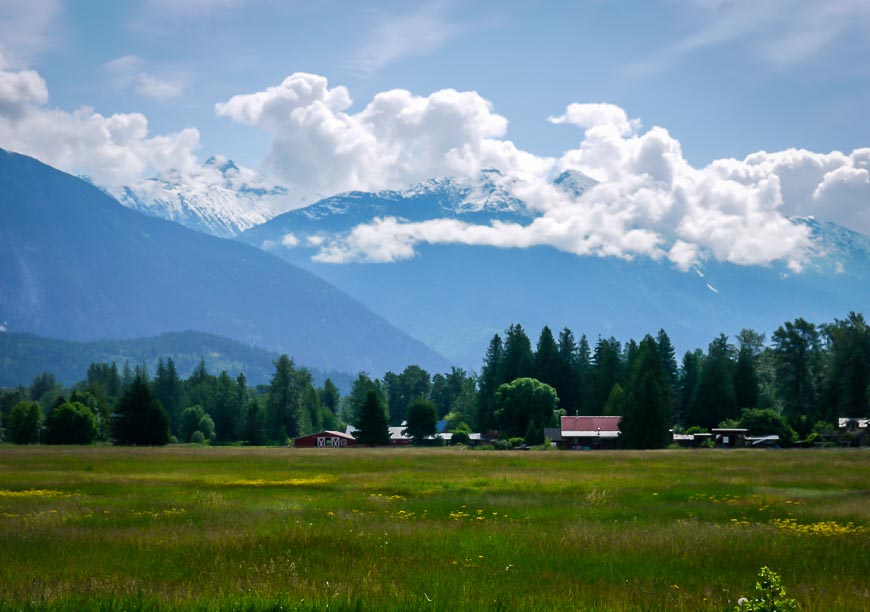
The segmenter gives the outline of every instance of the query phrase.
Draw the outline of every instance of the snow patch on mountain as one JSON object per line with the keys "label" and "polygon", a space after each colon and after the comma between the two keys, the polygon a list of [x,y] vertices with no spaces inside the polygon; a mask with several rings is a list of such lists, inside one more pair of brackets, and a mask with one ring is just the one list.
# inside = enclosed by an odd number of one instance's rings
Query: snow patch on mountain
{"label": "snow patch on mountain", "polygon": [[254,171],[237,165],[232,161],[220,156],[213,156],[195,171],[182,174],[176,171],[169,171],[158,176],[140,180],[133,185],[105,190],[124,205],[149,215],[170,220],[202,232],[221,237],[234,237],[249,228],[262,224],[288,208],[288,193],[285,187],[268,183]]}

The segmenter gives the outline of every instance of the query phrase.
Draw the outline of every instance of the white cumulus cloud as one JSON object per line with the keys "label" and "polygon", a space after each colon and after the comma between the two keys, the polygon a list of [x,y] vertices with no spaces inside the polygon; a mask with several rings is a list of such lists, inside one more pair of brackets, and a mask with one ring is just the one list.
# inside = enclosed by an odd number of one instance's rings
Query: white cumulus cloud
{"label": "white cumulus cloud", "polygon": [[[808,228],[789,219],[792,215],[815,215],[866,232],[868,151],[820,153],[800,150],[753,154],[742,160],[722,159],[698,169],[685,160],[680,142],[661,126],[641,130],[641,122],[613,104],[572,104],[549,122],[579,127],[583,131],[578,145],[557,158],[541,157],[519,149],[507,138],[508,119],[494,112],[492,104],[477,93],[442,90],[423,97],[401,89],[376,94],[359,112],[349,112],[353,102],[347,87],[330,85],[325,77],[297,72],[275,87],[234,97],[215,106],[218,114],[268,131],[275,137],[266,165],[299,193],[311,196],[355,189],[372,190],[401,187],[435,176],[475,177],[490,166],[501,171],[498,186],[526,203],[536,216],[529,224],[501,223],[474,225],[453,218],[414,222],[392,217],[374,219],[339,237],[321,241],[315,258],[321,261],[390,261],[413,257],[419,244],[457,243],[513,248],[548,245],[574,254],[667,260],[684,271],[709,259],[744,265],[768,265],[778,261],[799,272],[814,252]],[[554,186],[553,178],[565,170],[577,170],[599,181],[580,196]]]}
{"label": "white cumulus cloud", "polygon": [[88,107],[81,107],[71,112],[47,107],[48,91],[41,76],[31,70],[0,70],[0,147],[33,156],[53,166],[72,173],[90,176],[99,184],[106,186],[126,184],[134,181],[147,172],[163,172],[174,170],[183,173],[199,165],[194,154],[199,147],[199,132],[194,127],[164,135],[149,135],[147,117],[138,113],[124,113],[105,116]]}
{"label": "white cumulus cloud", "polygon": [[272,148],[265,162],[266,167],[286,182],[291,189],[305,197],[351,190],[398,188],[435,176],[471,176],[486,167],[510,167],[518,173],[545,170],[551,161],[518,150],[511,142],[503,139],[508,123],[505,118],[493,112],[491,103],[476,93],[444,89],[423,97],[401,89],[378,93],[359,113],[348,112],[353,100],[344,86],[330,87],[324,76],[295,72],[279,85],[255,93],[239,95],[215,106],[218,115],[258,127],[275,135]]}

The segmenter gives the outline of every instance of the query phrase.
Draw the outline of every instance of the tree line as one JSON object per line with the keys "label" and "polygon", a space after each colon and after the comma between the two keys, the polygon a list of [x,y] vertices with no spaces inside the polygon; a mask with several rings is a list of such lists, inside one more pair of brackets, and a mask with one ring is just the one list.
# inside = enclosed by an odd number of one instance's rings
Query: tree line
{"label": "tree line", "polygon": [[119,444],[158,445],[169,441],[260,444],[285,444],[294,437],[323,430],[341,430],[353,423],[362,443],[388,443],[390,425],[400,426],[419,443],[434,434],[437,421],[443,419],[456,440],[467,440],[472,430],[505,439],[517,439],[533,445],[544,441],[546,427],[557,427],[561,415],[621,415],[622,446],[658,449],[669,442],[668,430],[702,430],[723,425],[748,427],[751,433],[778,433],[785,443],[832,429],[838,417],[867,417],[870,388],[870,331],[862,315],[855,313],[819,326],[800,318],[777,327],[768,343],[764,334],[744,328],[731,343],[723,333],[704,350],[688,351],[679,362],[666,331],[625,342],[599,336],[593,345],[567,328],[556,334],[544,326],[535,346],[518,323],[490,339],[479,375],[457,368],[433,375],[415,364],[377,379],[360,372],[344,398],[330,379],[316,387],[309,372],[284,354],[276,362],[269,385],[249,386],[243,374],[233,378],[225,371],[210,374],[203,359],[186,380],[180,377],[172,359],[159,360],[153,378],[144,366],[118,368],[115,363],[92,363],[84,380],[67,390],[49,372],[35,377],[30,386],[0,390],[0,434],[17,443],[87,443],[106,440]]}
{"label": "tree line", "polygon": [[[497,334],[490,341],[478,380],[476,427],[481,431],[533,429],[556,425],[558,415],[621,415],[622,446],[654,449],[668,444],[668,430],[704,430],[720,426],[745,426],[752,433],[777,433],[785,444],[833,429],[838,417],[867,417],[870,398],[870,331],[862,315],[851,311],[847,318],[818,326],[800,318],[776,328],[768,345],[765,335],[750,329],[741,330],[732,344],[724,333],[713,339],[705,352],[699,349],[685,353],[679,365],[673,345],[665,331],[623,344],[614,338],[598,338],[592,347],[584,334],[578,339],[565,327],[556,338],[548,326],[543,329],[534,348],[521,325],[511,325],[502,337]],[[556,411],[514,415],[520,422],[506,422],[502,396],[508,384],[527,377],[551,387],[558,398]]]}

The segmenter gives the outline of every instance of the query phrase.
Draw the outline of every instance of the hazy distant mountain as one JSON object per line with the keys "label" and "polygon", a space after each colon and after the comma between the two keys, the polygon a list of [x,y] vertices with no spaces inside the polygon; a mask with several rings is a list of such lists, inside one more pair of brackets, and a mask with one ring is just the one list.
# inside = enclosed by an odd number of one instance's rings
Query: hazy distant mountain
{"label": "hazy distant mountain", "polygon": [[[545,325],[571,328],[578,335],[585,332],[593,342],[599,334],[626,340],[665,328],[680,351],[704,347],[720,332],[733,335],[746,326],[768,333],[784,322],[799,316],[819,322],[845,316],[851,308],[860,311],[870,305],[870,238],[832,224],[796,219],[810,227],[821,253],[802,274],[793,274],[782,266],[748,267],[712,262],[690,272],[679,271],[667,262],[574,256],[548,247],[517,249],[454,245],[419,245],[416,258],[399,262],[334,264],[311,261],[319,245],[379,216],[390,215],[416,221],[447,217],[483,224],[495,219],[528,223],[533,216],[519,200],[491,192],[484,206],[467,202],[468,182],[442,180],[428,182],[405,191],[343,194],[279,216],[242,234],[239,239],[264,248],[321,276],[457,363],[478,369],[489,339],[512,322],[520,322],[534,335]],[[595,183],[580,173],[566,173],[553,182],[578,194]],[[291,249],[281,244],[289,233]]]}
{"label": "hazy distant mountain", "polygon": [[21,155],[0,150],[0,330],[75,340],[143,337],[171,331],[190,330],[209,332],[293,356],[298,364],[316,368],[378,373],[416,363],[431,370],[443,370],[448,363],[432,350],[402,332],[326,282],[267,253],[235,241],[219,239],[126,208],[90,184]]}
{"label": "hazy distant mountain", "polygon": [[286,208],[287,190],[282,186],[265,184],[251,171],[239,168],[233,161],[220,157],[211,157],[204,163],[199,176],[180,176],[175,172],[142,180],[131,186],[105,190],[124,205],[148,215],[170,220],[195,230],[221,237],[232,237],[249,228],[265,222]]}
{"label": "hazy distant mountain", "polygon": [[[147,338],[82,342],[43,338],[29,334],[8,333],[0,333],[0,387],[26,386],[40,373],[49,371],[62,383],[68,385],[84,380],[90,363],[116,363],[120,372],[126,361],[133,367],[144,363],[153,377],[158,359],[172,358],[181,377],[186,379],[203,358],[209,371],[216,374],[225,369],[234,378],[243,372],[249,385],[269,384],[278,354],[214,335],[196,332],[169,333]],[[343,394],[349,392],[353,378],[351,374],[313,369],[312,374],[315,384],[319,386],[329,376]]]}

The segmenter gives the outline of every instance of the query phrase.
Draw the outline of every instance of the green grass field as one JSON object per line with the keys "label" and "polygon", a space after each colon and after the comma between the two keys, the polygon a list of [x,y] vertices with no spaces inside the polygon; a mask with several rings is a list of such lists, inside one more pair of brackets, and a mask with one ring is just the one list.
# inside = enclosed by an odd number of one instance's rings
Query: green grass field
{"label": "green grass field", "polygon": [[740,595],[751,595],[759,568],[765,564],[782,575],[784,585],[804,610],[870,610],[870,452],[860,451],[483,452],[434,449],[319,449],[172,447],[156,449],[0,446],[0,609],[157,609],[451,609],[729,610]]}

